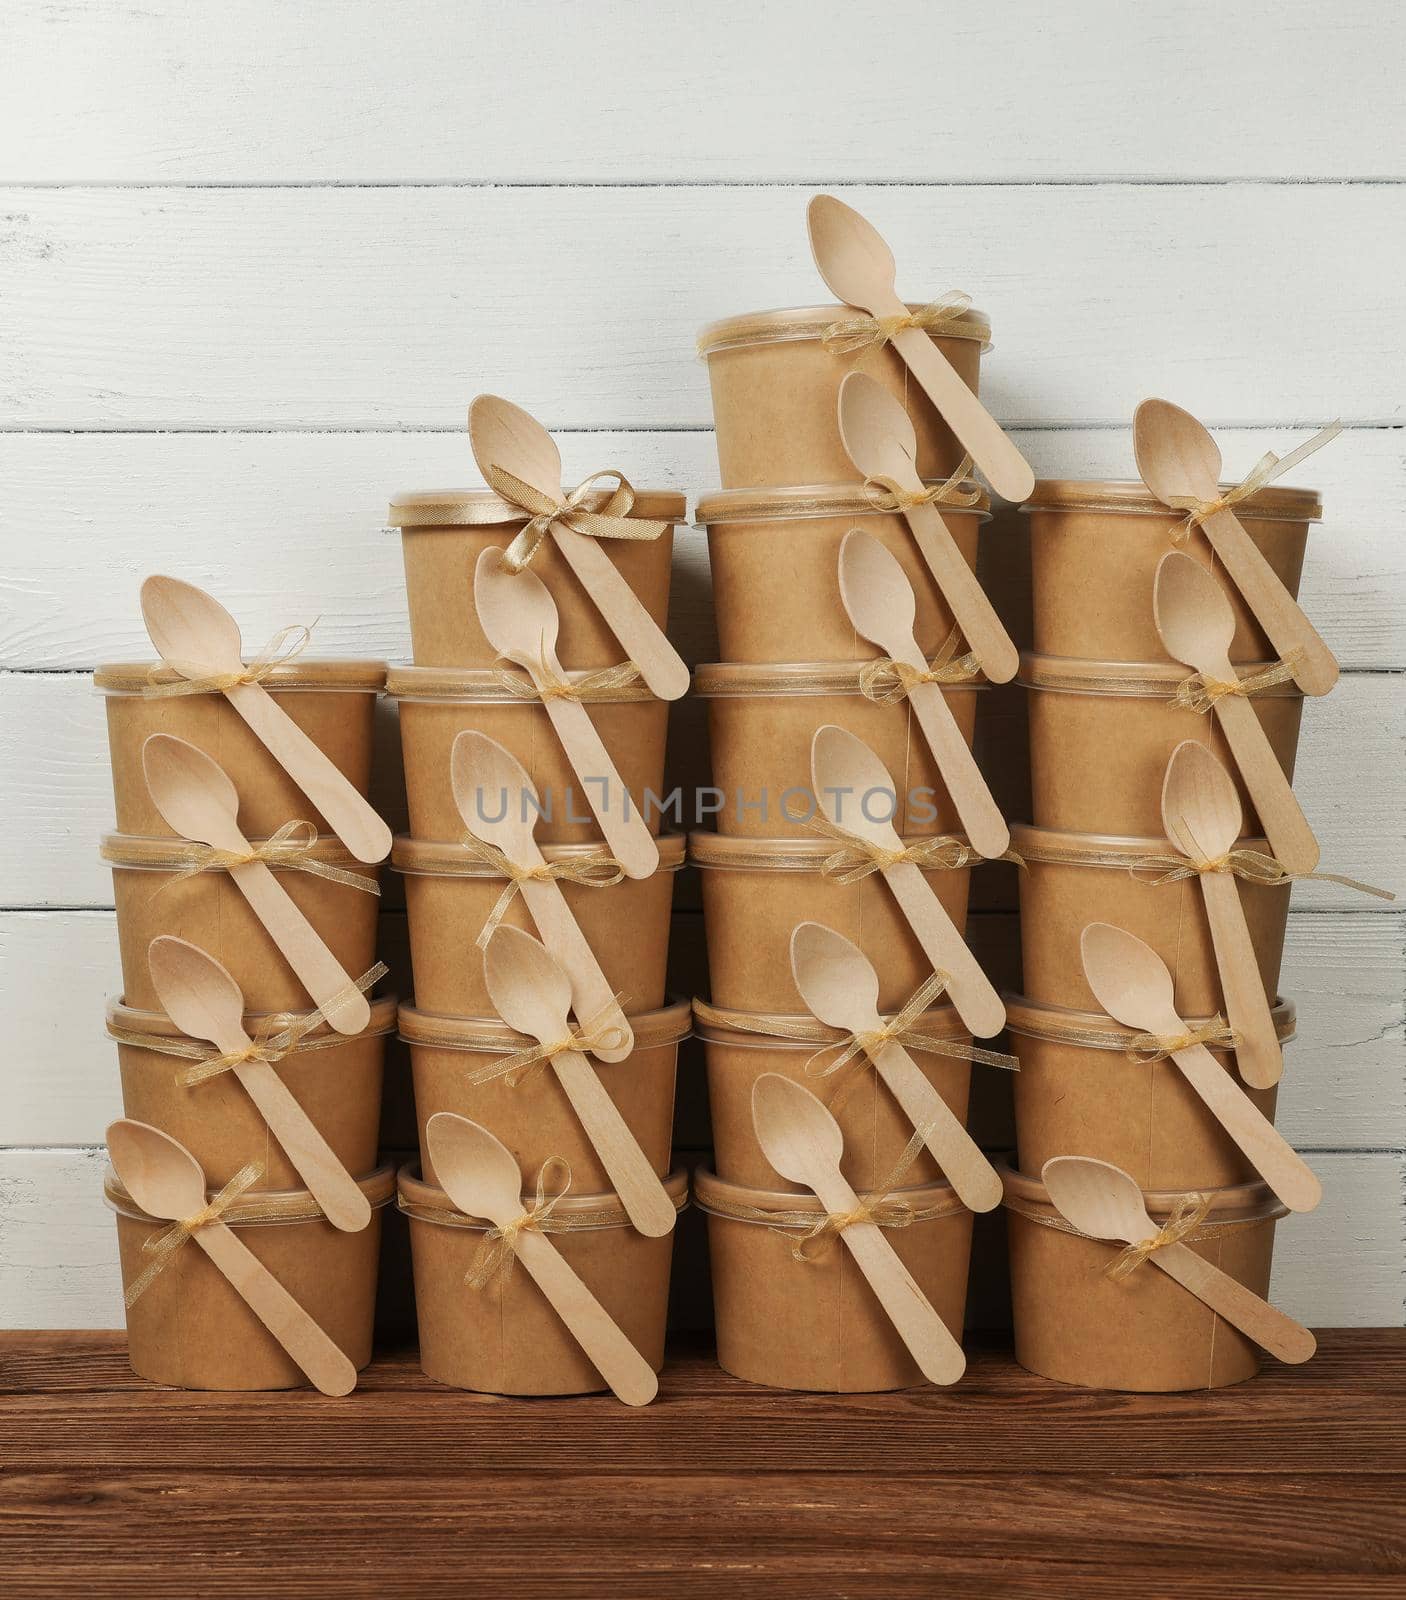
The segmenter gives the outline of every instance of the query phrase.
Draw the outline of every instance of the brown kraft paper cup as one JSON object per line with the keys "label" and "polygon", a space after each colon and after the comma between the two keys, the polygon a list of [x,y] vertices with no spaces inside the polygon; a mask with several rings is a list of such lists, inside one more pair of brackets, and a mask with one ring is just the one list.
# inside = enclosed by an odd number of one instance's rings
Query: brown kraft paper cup
{"label": "brown kraft paper cup", "polygon": [[[1141,482],[1046,480],[1039,482],[1023,510],[1029,514],[1033,602],[1033,647],[1038,654],[1129,661],[1169,661],[1152,616],[1155,570],[1186,518],[1157,501]],[[1297,595],[1309,524],[1322,518],[1322,505],[1316,491],[1272,485],[1235,506],[1235,514],[1290,594]],[[1264,661],[1275,652],[1232,581],[1226,575],[1199,528],[1178,547],[1217,574],[1237,620],[1229,657],[1235,662]]]}
{"label": "brown kraft paper cup", "polygon": [[[160,664],[136,663],[99,666],[93,682],[105,701],[114,790],[117,831],[138,836],[173,837],[173,832],[150,799],[142,764],[142,746],[148,736],[161,732],[187,740],[239,778],[240,822],[247,834],[271,835],[291,818],[304,818],[326,831],[326,820],[220,692],[152,697],[143,693],[152,677],[157,684],[180,682],[178,675]],[[364,797],[367,793],[372,764],[374,710],[385,680],[385,663],[370,661],[319,661],[300,658],[275,666],[261,682],[268,694]]]}
{"label": "brown kraft paper cup", "polygon": [[[525,513],[486,489],[419,492],[399,495],[390,504],[387,522],[401,532],[413,656],[416,665],[431,667],[489,667],[497,655],[480,628],[472,599],[473,572],[484,549],[508,547],[528,519]],[[687,515],[684,495],[665,491],[638,491],[630,516],[671,525],[655,540],[599,539],[598,544],[662,630],[667,626],[674,527]],[[535,553],[530,566],[552,594],[560,617],[559,654],[564,664],[573,669],[595,669],[615,664],[623,657],[620,645],[550,535]],[[589,509],[601,509],[609,496],[608,486],[584,502]]]}
{"label": "brown kraft paper cup", "polygon": [[[721,482],[725,488],[849,482],[855,473],[838,431],[837,408],[840,384],[851,371],[864,371],[901,400],[912,420],[917,440],[917,466],[923,477],[946,478],[959,466],[964,450],[892,346],[871,346],[852,353],[834,353],[821,342],[826,328],[864,315],[850,306],[834,304],[735,315],[704,327],[698,339],[699,353],[708,363]],[[990,324],[982,313],[972,310],[953,317],[955,332],[933,340],[960,378],[975,392],[978,386],[981,353],[990,343]]]}
{"label": "brown kraft paper cup", "polygon": [[[820,1220],[824,1211],[816,1197],[724,1183],[704,1168],[695,1173],[694,1201],[707,1215],[719,1365],[748,1382],[789,1389],[837,1393],[869,1392],[910,1387],[926,1382],[843,1241],[834,1238],[814,1259],[796,1260],[793,1251],[806,1229],[723,1214],[734,1206],[781,1214],[805,1212]],[[892,1198],[942,1214],[884,1230],[884,1236],[956,1339],[961,1339],[970,1253],[971,1215],[945,1184],[895,1190]]]}
{"label": "brown kraft paper cup", "polygon": [[[1219,1188],[1258,1181],[1258,1174],[1186,1080],[1174,1061],[1142,1062],[1130,1057],[1136,1033],[1103,1014],[1067,1009],[1015,997],[1008,1000],[1010,1047],[1021,1062],[1013,1081],[1019,1159],[1023,1171],[1038,1171],[1055,1155],[1084,1155],[1122,1167],[1146,1190]],[[1211,1054],[1267,1119],[1274,1119],[1277,1089],[1253,1090],[1240,1081],[1232,1053],[1212,1048]],[[1271,1013],[1279,1039],[1285,1043],[1294,1037],[1295,1013],[1291,1002],[1280,1000]],[[1192,1026],[1208,1019],[1198,1014],[1188,1019]]]}
{"label": "brown kraft paper cup", "polygon": [[[475,944],[508,882],[455,844],[419,841],[402,836],[394,841],[391,865],[404,875],[411,955],[417,1003],[427,1012],[471,1018],[494,1014],[484,977],[482,950]],[[674,876],[684,863],[684,839],[679,834],[660,837],[660,869],[648,878],[595,887],[560,879],[559,888],[613,991],[623,994],[627,1009],[649,1011],[664,1004]],[[607,845],[545,845],[541,852],[549,865],[609,852]],[[512,898],[501,922],[537,934],[523,895]]]}
{"label": "brown kraft paper cup", "polygon": [[[707,703],[713,785],[723,797],[715,820],[719,833],[750,838],[817,837],[802,819],[817,812],[811,788],[811,747],[816,729],[828,723],[842,728],[864,741],[888,770],[897,788],[897,812],[891,819],[898,832],[921,836],[959,831],[961,825],[935,761],[907,700],[885,705],[864,697],[858,686],[859,663],[845,662],[750,666],[727,663],[699,667],[694,692]],[[972,744],[978,693],[973,686],[943,689],[963,738]],[[876,799],[869,803],[874,818],[885,816],[892,808]],[[857,819],[860,796],[840,800],[854,807]]]}
{"label": "brown kraft paper cup", "polygon": [[[1099,1009],[1083,972],[1079,940],[1086,925],[1104,921],[1138,936],[1165,960],[1174,980],[1174,1001],[1181,1015],[1211,1015],[1225,1006],[1201,885],[1196,876],[1159,884],[1171,865],[1145,868],[1134,864],[1147,859],[1181,860],[1164,838],[1131,838],[1065,833],[1019,826],[1012,830],[1012,849],[1023,858],[1024,870],[1018,872],[1024,992],[1029,999],[1085,1009]],[[1290,897],[1290,884],[1265,885],[1234,878],[1267,998],[1277,993]],[[1251,839],[1240,847],[1268,854],[1267,842]]]}
{"label": "brown kraft paper cup", "polygon": [[[428,1182],[438,1181],[424,1135],[430,1116],[446,1110],[481,1124],[510,1149],[521,1168],[535,1170],[548,1155],[558,1155],[570,1164],[576,1188],[584,1192],[606,1192],[610,1181],[549,1064],[530,1069],[514,1086],[503,1076],[475,1086],[470,1076],[537,1042],[513,1031],[496,1017],[468,1019],[439,1016],[404,1005],[399,1012],[400,1037],[410,1046],[422,1167]],[[689,1004],[681,1001],[659,1010],[630,1016],[636,1047],[624,1061],[609,1064],[586,1057],[655,1171],[662,1177],[670,1168],[677,1049],[692,1027]]]}
{"label": "brown kraft paper cup", "polygon": [[[1260,1365],[1259,1348],[1149,1261],[1120,1281],[1109,1280],[1104,1271],[1123,1247],[1068,1232],[1038,1179],[1005,1170],[1006,1197],[1016,1360],[1027,1370],[1056,1381],[1093,1388],[1134,1392],[1170,1392],[1228,1386],[1255,1375]],[[1286,1212],[1262,1183],[1215,1190],[1206,1237],[1186,1245],[1261,1297],[1268,1297],[1275,1220]],[[1185,1191],[1145,1193],[1149,1214],[1155,1223],[1163,1223]]]}
{"label": "brown kraft paper cup", "polygon": [[[1086,661],[1023,655],[1019,681],[1033,692],[1028,695],[1032,808],[1035,826],[1062,831],[1150,837],[1162,837],[1161,794],[1167,763],[1178,744],[1189,739],[1209,747],[1231,775],[1240,794],[1246,836],[1262,829],[1213,710],[1200,715],[1171,703],[1178,685],[1191,675],[1184,665]],[[1303,698],[1290,682],[1248,698],[1281,765],[1292,781]],[[1242,677],[1259,670],[1261,663],[1245,665]]]}
{"label": "brown kraft paper cup", "polygon": [[[309,1011],[314,1003],[225,869],[213,869],[182,878],[184,841],[112,835],[103,838],[102,853],[112,871],[125,1003],[142,1010],[161,1010],[148,967],[148,946],[157,935],[173,935],[194,943],[227,968],[243,992],[248,1011]],[[379,896],[299,870],[274,868],[278,880],[353,981],[369,970],[375,959]],[[313,857],[375,879],[379,869],[357,862],[334,837],[322,836]]]}
{"label": "brown kraft paper cup", "polygon": [[[220,1188],[250,1161],[258,1160],[265,1169],[258,1185],[249,1191],[300,1189],[303,1180],[231,1070],[186,1087],[180,1081],[181,1072],[199,1062],[190,1055],[169,1054],[159,1046],[200,1050],[207,1058],[219,1054],[213,1047],[182,1035],[162,1012],[137,1010],[113,999],[107,1004],[107,1032],[116,1040],[125,1116],[157,1128],[182,1144],[195,1156],[212,1188]],[[391,996],[372,1001],[370,1026],[360,1034],[341,1037],[323,1023],[299,1040],[273,1068],[348,1173],[365,1173],[376,1165],[385,1043],[395,1028],[397,1001]],[[252,1039],[268,1017],[248,1014],[243,1025]]]}
{"label": "brown kraft paper cup", "polygon": [[[477,1289],[464,1280],[473,1271],[489,1225],[455,1210],[447,1196],[408,1165],[399,1174],[399,1206],[409,1217],[421,1362],[425,1375],[450,1386],[486,1393],[539,1396],[594,1393],[608,1386],[518,1260],[501,1276]],[[657,1372],[663,1364],[673,1234],[648,1238],[631,1228],[615,1194],[577,1192],[577,1184],[554,1207],[547,1232],[551,1242],[644,1359]],[[687,1204],[687,1176],[681,1169],[665,1180],[677,1208]],[[536,1205],[535,1191],[523,1195],[525,1209]]]}
{"label": "brown kraft paper cup", "polygon": [[[696,1002],[696,1033],[704,1040],[715,1171],[723,1182],[758,1188],[804,1192],[781,1180],[762,1152],[752,1122],[752,1088],[759,1076],[772,1072],[804,1085],[831,1108],[844,1136],[843,1173],[857,1191],[868,1191],[888,1180],[914,1136],[914,1128],[865,1056],[860,1056],[832,1075],[820,1075],[839,1055],[840,1032],[806,1016],[770,1016],[717,1010]],[[961,1124],[966,1121],[971,1062],[913,1049],[912,1058]],[[952,1007],[941,1007],[918,1018],[913,1031],[967,1045],[972,1041]],[[941,1168],[924,1148],[904,1175],[905,1186],[941,1182]],[[763,1031],[778,1027],[791,1030],[809,1029],[814,1038],[803,1040]]]}
{"label": "brown kraft paper cup", "polygon": [[[877,511],[860,485],[846,484],[779,489],[727,491],[701,499],[695,517],[706,528],[720,653],[725,661],[741,663],[783,663],[803,660],[850,661],[876,658],[881,652],[856,632],[844,607],[838,583],[839,552],[846,534],[855,527],[879,541],[899,562],[912,587],[916,602],[915,641],[927,657],[935,656],[950,636],[956,622],[901,513]],[[975,568],[979,525],[989,519],[989,500],[984,493],[973,507],[938,507],[966,563]]]}
{"label": "brown kraft paper cup", "polygon": [[[307,1386],[307,1379],[193,1238],[180,1247],[127,1312],[129,1358],[134,1373],[150,1382],[188,1389],[219,1391],[279,1390]],[[255,1201],[236,1201],[222,1216],[226,1224],[360,1371],[370,1361],[382,1210],[394,1197],[394,1172],[385,1166],[359,1183],[373,1208],[370,1225],[358,1232],[343,1232],[330,1225],[306,1191],[260,1193]],[[172,1225],[146,1216],[109,1170],[104,1195],[116,1215],[124,1288],[133,1284],[153,1259],[144,1246]],[[241,1208],[285,1201],[291,1220],[240,1223]]]}
{"label": "brown kraft paper cup", "polygon": [[[815,920],[852,940],[873,963],[879,979],[879,1006],[896,1011],[931,974],[931,966],[879,871],[847,885],[822,872],[823,863],[840,847],[820,837],[759,840],[698,831],[689,836],[689,862],[700,870],[707,937],[710,993],[714,1005],[748,1012],[797,1013],[805,1010],[791,971],[790,940],[795,926]],[[965,929],[971,866],[926,869],[922,875],[960,934]],[[919,841],[908,835],[905,845]]]}
{"label": "brown kraft paper cup", "polygon": [[[536,790],[543,810],[534,830],[539,843],[599,842],[600,828],[590,810],[590,798],[601,793],[601,782],[585,783],[574,773],[542,703],[510,693],[490,669],[457,670],[394,666],[388,671],[387,692],[399,700],[399,720],[411,834],[425,840],[458,839],[466,827],[453,798],[450,755],[458,733],[470,728],[499,742],[524,766]],[[607,700],[591,700],[584,706],[637,810],[643,813],[652,833],[660,831],[661,806],[646,803],[648,794],[662,799],[668,705],[635,684],[615,691]],[[585,778],[598,780],[604,775],[588,773]]]}

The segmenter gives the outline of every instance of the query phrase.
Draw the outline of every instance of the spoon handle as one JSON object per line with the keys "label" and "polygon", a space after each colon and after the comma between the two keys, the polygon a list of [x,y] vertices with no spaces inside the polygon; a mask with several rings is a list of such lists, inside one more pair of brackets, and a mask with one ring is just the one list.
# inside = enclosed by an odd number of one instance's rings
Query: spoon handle
{"label": "spoon handle", "polygon": [[1222,1318],[1241,1331],[1276,1358],[1287,1363],[1304,1363],[1316,1352],[1315,1335],[1183,1243],[1174,1243],[1155,1251],[1150,1260]]}
{"label": "spoon handle", "polygon": [[216,1221],[198,1230],[193,1237],[223,1275],[314,1386],[323,1394],[338,1396],[352,1392],[358,1379],[354,1365],[312,1318],[223,1222]]}
{"label": "spoon handle", "polygon": [[1228,1021],[1238,1040],[1235,1053],[1240,1077],[1253,1088],[1268,1089],[1282,1077],[1283,1059],[1236,882],[1229,873],[1204,873],[1199,874]]}
{"label": "spoon handle", "polygon": [[1290,1210],[1304,1212],[1314,1209],[1321,1199],[1321,1185],[1312,1171],[1203,1045],[1199,1044],[1174,1052],[1174,1059],[1195,1092],[1277,1196]]}
{"label": "spoon handle", "polygon": [[934,971],[946,973],[952,1001],[966,1026],[978,1037],[989,1038],[1000,1032],[1007,1020],[1004,1004],[918,868],[910,861],[883,868],[883,875],[905,919],[911,927]]}
{"label": "spoon handle", "polygon": [[[1002,497],[1017,504],[1027,499],[1035,486],[1032,468],[971,389],[960,378],[935,343],[920,328],[899,328],[891,341],[915,378],[994,488]],[[900,315],[907,309],[895,298],[893,312]]]}
{"label": "spoon handle", "polygon": [[330,828],[358,860],[370,863],[382,861],[391,851],[391,830],[326,754],[308,737],[258,683],[240,684],[225,691],[228,701],[321,814]]}
{"label": "spoon handle", "polygon": [[645,1405],[654,1399],[658,1389],[658,1376],[546,1235],[526,1228],[517,1234],[516,1249],[523,1265],[616,1397],[629,1406]]}
{"label": "spoon handle", "polygon": [[593,1054],[607,1062],[623,1061],[634,1049],[633,1030],[580,927],[567,904],[560,886],[553,880],[522,880],[520,887],[529,912],[546,948],[569,976],[572,988],[572,1008],[579,1020],[596,1019],[604,1027],[619,1029],[622,1041],[613,1047],[594,1047]]}
{"label": "spoon handle", "polygon": [[1297,650],[1301,657],[1293,678],[1306,695],[1320,696],[1330,692],[1339,678],[1339,668],[1335,657],[1232,511],[1224,509],[1207,518],[1200,526],[1217,557],[1281,658]]}
{"label": "spoon handle", "polygon": [[975,573],[965,561],[936,505],[924,504],[909,508],[905,513],[912,535],[970,649],[975,653],[988,680],[995,683],[1009,682],[1019,668],[1019,654]]}
{"label": "spoon handle", "polygon": [[689,670],[630,586],[596,540],[554,521],[549,527],[556,545],[652,692],[660,699],[674,700],[686,693],[689,683]]}
{"label": "spoon handle", "polygon": [[586,1057],[577,1051],[555,1054],[551,1063],[573,1110],[606,1171],[635,1229],[646,1236],[659,1237],[672,1232],[677,1215],[674,1204],[610,1095]]}
{"label": "spoon handle", "polygon": [[370,1002],[353,987],[352,980],[265,863],[256,861],[230,867],[230,876],[315,1003],[326,1015],[329,1023],[338,1033],[353,1034],[361,1032],[370,1022]]}
{"label": "spoon handle", "polygon": [[916,684],[908,698],[972,846],[985,858],[999,858],[1009,847],[1010,831],[956,722],[943,691],[936,683]]}
{"label": "spoon handle", "polygon": [[[841,1238],[923,1375],[934,1384],[948,1385],[958,1381],[965,1371],[965,1357],[960,1344],[943,1322],[879,1228],[871,1222],[857,1222],[841,1230]],[[859,1198],[850,1192],[849,1205],[857,1208]]]}
{"label": "spoon handle", "polygon": [[344,1231],[362,1231],[372,1218],[369,1201],[270,1063],[249,1061],[234,1066],[235,1075],[306,1186],[333,1225]]}
{"label": "spoon handle", "polygon": [[925,1145],[964,1204],[975,1213],[993,1210],[1002,1200],[1003,1190],[1001,1179],[948,1105],[903,1046],[891,1042],[882,1047],[874,1063],[877,1072],[915,1129],[925,1129]]}
{"label": "spoon handle", "polygon": [[1248,698],[1228,694],[1215,702],[1214,710],[1274,854],[1291,873],[1314,871],[1319,861],[1319,846]]}

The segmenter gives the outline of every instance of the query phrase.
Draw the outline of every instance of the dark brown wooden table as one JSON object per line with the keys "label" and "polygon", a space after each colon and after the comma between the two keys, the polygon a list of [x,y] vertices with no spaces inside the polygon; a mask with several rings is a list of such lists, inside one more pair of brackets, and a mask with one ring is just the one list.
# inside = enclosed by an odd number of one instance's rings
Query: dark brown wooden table
{"label": "dark brown wooden table", "polygon": [[977,1343],[960,1387],[859,1397],[803,1396],[731,1381],[695,1346],[673,1356],[654,1406],[635,1412],[604,1398],[510,1401],[450,1391],[423,1378],[411,1352],[378,1358],[346,1401],[305,1393],[224,1395],[152,1389],[129,1374],[120,1334],[0,1333],[0,1596],[17,1597],[410,1596],[803,1597],[1208,1597],[1404,1595],[1406,1583],[1406,1333],[1402,1329],[1326,1332],[1317,1359],[1224,1392],[1132,1397],[1068,1389],[1024,1375],[997,1342]]}

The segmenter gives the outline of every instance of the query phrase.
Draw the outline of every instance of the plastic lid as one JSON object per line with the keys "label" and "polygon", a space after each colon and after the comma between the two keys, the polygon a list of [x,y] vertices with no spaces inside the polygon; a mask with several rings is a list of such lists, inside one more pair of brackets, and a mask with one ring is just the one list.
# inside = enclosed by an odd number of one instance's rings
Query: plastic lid
{"label": "plastic lid", "polygon": [[[849,660],[802,663],[715,663],[697,666],[694,673],[693,692],[697,698],[717,698],[792,695],[861,695],[860,675],[867,662]],[[989,687],[984,680],[978,679],[944,686],[947,692],[962,693]]]}
{"label": "plastic lid", "polygon": [[[1031,1000],[1019,995],[1004,995],[1007,1010],[1007,1028],[1010,1033],[1033,1038],[1048,1038],[1057,1042],[1077,1042],[1084,1047],[1114,1051],[1126,1051],[1139,1035],[1139,1030],[1126,1027],[1105,1013],[1094,1013]],[[1281,1043],[1293,1040],[1296,1030],[1296,1007],[1292,1001],[1279,996],[1270,1011],[1277,1037]],[[1184,1019],[1191,1028],[1213,1019],[1198,1017]],[[1073,1029],[1091,1037],[1077,1041],[1066,1038]],[[1091,1038],[1099,1035],[1100,1042],[1095,1044]]]}
{"label": "plastic lid", "polygon": [[[465,668],[394,665],[387,669],[385,685],[387,695],[402,701],[439,701],[469,703],[512,703],[532,706],[541,704],[534,695],[514,693],[505,683],[495,667]],[[604,703],[649,702],[656,698],[641,680],[605,693],[592,693],[591,700]],[[566,678],[574,682],[594,676],[592,671],[566,671]],[[509,664],[507,670],[529,688],[527,673]]]}
{"label": "plastic lid", "polygon": [[[1255,1182],[1218,1189],[1201,1189],[1196,1192],[1210,1197],[1210,1222],[1262,1219],[1268,1221],[1288,1213],[1265,1183]],[[1056,1213],[1040,1180],[1020,1172],[1005,1162],[993,1162],[1001,1176],[1007,1197]],[[1172,1191],[1143,1191],[1143,1197],[1149,1214],[1155,1218],[1166,1218],[1186,1196],[1186,1189]]]}
{"label": "plastic lid", "polygon": [[[486,488],[419,491],[398,494],[391,500],[387,516],[387,525],[397,528],[447,528],[467,526],[517,526],[529,520],[527,513]],[[677,491],[637,490],[630,516],[642,520],[682,523],[687,517],[687,498]],[[599,509],[609,499],[610,491],[604,487],[587,496],[583,503],[587,509]]]}
{"label": "plastic lid", "polygon": [[[1171,521],[1181,521],[1185,514],[1168,508],[1139,480],[1085,480],[1053,479],[1037,481],[1021,511],[1088,511],[1156,517]],[[1322,500],[1317,490],[1272,484],[1251,495],[1234,508],[1239,519],[1311,522],[1322,520]],[[1233,488],[1234,484],[1220,484],[1222,490]]]}
{"label": "plastic lid", "polygon": [[[721,834],[710,830],[697,830],[688,836],[688,864],[705,869],[817,872],[838,847],[837,842],[826,838],[789,837],[769,839]],[[932,835],[905,835],[901,841],[906,847],[928,842]],[[925,870],[939,871],[951,869],[930,868]]]}
{"label": "plastic lid", "polygon": [[[301,657],[277,664],[260,680],[266,689],[273,692],[301,690],[379,692],[385,686],[386,662],[370,660],[330,660],[310,659]],[[172,683],[180,681],[180,676],[161,662],[125,662],[100,665],[93,675],[96,688],[108,694],[140,694],[151,682]]]}
{"label": "plastic lid", "polygon": [[[827,327],[834,323],[854,319],[864,314],[847,304],[832,303],[802,307],[773,309],[732,315],[706,325],[698,335],[697,346],[700,355],[706,356],[723,349],[749,345],[819,339]],[[953,326],[942,334],[942,338],[977,340],[986,348],[991,340],[991,326],[986,314],[969,307],[965,312],[952,314]],[[927,302],[909,302],[906,309],[914,313],[921,311]]]}
{"label": "plastic lid", "polygon": [[[489,1053],[512,1053],[532,1046],[536,1041],[512,1029],[499,1018],[463,1018],[422,1011],[409,1004],[399,1008],[399,1038],[412,1045]],[[692,1027],[691,1005],[681,999],[662,1008],[640,1013],[626,1013],[635,1037],[635,1051],[676,1044],[690,1035]],[[634,1055],[603,1067],[608,1071],[628,1066]]]}
{"label": "plastic lid", "polygon": [[[395,870],[408,875],[436,875],[493,879],[502,882],[502,876],[487,863],[469,856],[457,842],[428,841],[401,834],[394,839],[390,861]],[[548,863],[581,859],[610,853],[604,841],[588,841],[581,843],[539,843],[538,848]],[[678,871],[685,865],[685,837],[681,834],[666,833],[658,836],[659,858],[658,871]]]}
{"label": "plastic lid", "polygon": [[[1113,662],[1021,652],[1017,683],[1028,688],[1050,691],[1143,698],[1170,698],[1191,673],[1191,669],[1180,662]],[[1256,697],[1302,698],[1302,692],[1291,680],[1258,691]],[[1278,664],[1274,662],[1236,662],[1235,667],[1240,677],[1248,677]]]}
{"label": "plastic lid", "polygon": [[[705,495],[696,504],[694,521],[699,526],[745,521],[799,520],[840,516],[857,517],[897,514],[876,509],[861,484],[817,484],[782,488],[729,489]],[[971,507],[944,505],[940,508],[944,517],[977,515],[989,521],[991,498],[977,483],[965,479],[959,486],[963,492],[977,491],[980,499]],[[946,480],[934,478],[923,480],[930,487]]]}

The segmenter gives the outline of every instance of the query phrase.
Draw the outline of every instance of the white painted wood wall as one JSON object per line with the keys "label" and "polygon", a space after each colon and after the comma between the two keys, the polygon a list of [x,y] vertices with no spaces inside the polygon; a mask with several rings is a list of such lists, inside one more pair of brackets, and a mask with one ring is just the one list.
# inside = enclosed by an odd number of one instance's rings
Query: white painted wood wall
{"label": "white painted wood wall", "polygon": [[[893,239],[911,296],[965,287],[997,327],[983,389],[1045,474],[1129,474],[1128,417],[1144,393],[1166,393],[1218,425],[1230,473],[1337,414],[1348,432],[1311,467],[1329,508],[1308,562],[1304,597],[1348,670],[1337,695],[1307,713],[1300,786],[1331,867],[1406,891],[1406,483],[1402,447],[1406,11],[1386,0],[1142,0],[798,3],[522,0],[144,0],[7,0],[0,29],[0,984],[7,1024],[0,1094],[0,1326],[120,1323],[111,1223],[98,1198],[100,1130],[118,1104],[100,1002],[117,975],[109,889],[94,847],[110,815],[100,709],[84,676],[98,660],[147,654],[134,591],[146,570],[180,571],[226,598],[253,639],[320,612],[322,651],[404,655],[407,642],[397,544],[378,530],[391,491],[472,480],[463,410],[480,388],[516,396],[562,433],[568,472],[619,463],[639,482],[702,491],[715,483],[705,375],[692,356],[694,330],[721,313],[824,298],[805,248],[802,202],[813,187],[841,188]],[[1318,1325],[1402,1320],[1406,913],[1315,884],[1296,894],[1284,983],[1303,1019],[1282,1098],[1282,1123],[1324,1176],[1322,1211],[1281,1228],[1276,1297]],[[690,534],[680,550],[679,629],[694,658],[708,650],[703,542]],[[1019,542],[998,532],[986,554],[994,571]]]}

